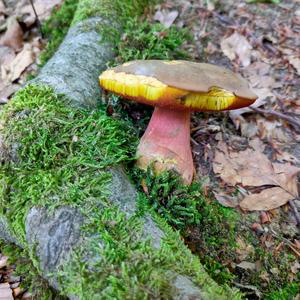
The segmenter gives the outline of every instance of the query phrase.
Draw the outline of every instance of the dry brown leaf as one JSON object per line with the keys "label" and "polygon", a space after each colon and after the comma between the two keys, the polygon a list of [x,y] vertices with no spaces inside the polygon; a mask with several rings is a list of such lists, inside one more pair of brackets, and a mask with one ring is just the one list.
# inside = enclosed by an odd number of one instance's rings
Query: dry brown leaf
{"label": "dry brown leaf", "polygon": [[274,120],[271,121],[267,120],[263,117],[258,117],[257,120],[257,124],[259,131],[261,140],[265,140],[265,139],[274,143],[275,139],[277,142],[284,143],[289,143],[293,141],[293,137],[288,134],[283,126],[281,122]]}
{"label": "dry brown leaf", "polygon": [[237,256],[240,261],[242,261],[251,256],[255,252],[254,247],[250,244],[245,242],[242,238],[238,236],[236,240],[237,247],[236,250]]}
{"label": "dry brown leaf", "polygon": [[8,21],[7,29],[5,33],[1,38],[0,41],[0,45],[10,47],[17,51],[21,49],[23,45],[23,32],[18,22],[15,17],[10,17]]}
{"label": "dry brown leaf", "polygon": [[288,201],[298,196],[297,187],[297,175],[300,171],[300,168],[294,166],[289,163],[282,164],[278,163],[272,163],[264,153],[264,146],[259,139],[250,140],[250,147],[243,151],[236,152],[230,150],[228,146],[222,141],[219,142],[217,148],[213,165],[214,172],[221,177],[223,181],[230,185],[234,186],[240,184],[245,187],[246,186],[256,187],[269,185],[277,187],[267,189],[258,194],[253,194],[245,197],[240,204],[243,209],[252,210],[267,210],[279,207]]}
{"label": "dry brown leaf", "polygon": [[4,85],[1,81],[0,83],[0,104],[4,104],[8,102],[8,100],[12,94],[14,94],[21,86],[17,84],[12,84]]}
{"label": "dry brown leaf", "polygon": [[[51,14],[52,9],[56,6],[60,5],[63,1],[61,0],[35,0],[34,3],[35,9],[39,18],[40,22],[48,18]],[[35,16],[31,5],[30,4],[26,5],[23,4],[25,3],[19,3],[17,9],[17,14],[20,16],[24,16],[23,21],[28,27],[32,25],[35,21]]]}
{"label": "dry brown leaf", "polygon": [[298,274],[298,273],[300,270],[300,265],[299,261],[295,261],[293,265],[292,264],[291,269],[292,273],[297,274]]}
{"label": "dry brown leaf", "polygon": [[238,58],[242,66],[246,67],[250,65],[251,61],[251,53],[252,47],[249,43],[245,37],[237,32],[234,32],[232,35],[226,38],[221,41],[221,48],[223,52],[230,60],[234,60]]}
{"label": "dry brown leaf", "polygon": [[223,181],[233,186],[237,184],[241,184],[244,186],[257,186],[274,184],[273,181],[269,178],[269,174],[273,171],[271,163],[266,156],[262,153],[264,148],[261,142],[257,139],[251,141],[252,148],[249,148],[244,151],[237,152],[233,151],[229,151],[228,146],[222,141],[219,142],[217,148],[213,165],[213,169],[216,174],[219,174]]}
{"label": "dry brown leaf", "polygon": [[178,15],[178,11],[174,10],[169,12],[169,11],[162,10],[158,10],[155,14],[153,18],[154,18],[154,20],[158,21],[162,24],[167,28],[169,28],[174,22]]}
{"label": "dry brown leaf", "polygon": [[294,67],[298,74],[299,76],[300,74],[300,59],[298,57],[294,56],[288,56],[289,63]]}
{"label": "dry brown leaf", "polygon": [[12,293],[12,289],[11,291],[9,283],[1,283],[0,286],[0,300],[12,300],[14,299]]}
{"label": "dry brown leaf", "polygon": [[295,197],[281,188],[279,187],[274,187],[272,188],[266,189],[259,193],[246,196],[240,203],[240,207],[245,210],[254,211],[266,210],[270,210],[281,206],[285,204],[290,200],[294,199]]}
{"label": "dry brown leaf", "polygon": [[256,267],[255,263],[250,262],[246,261],[242,261],[241,263],[237,264],[237,267],[241,268],[241,269],[254,271],[256,268]]}
{"label": "dry brown leaf", "polygon": [[237,197],[232,197],[234,196],[227,195],[224,193],[219,193],[213,192],[216,199],[220,204],[226,207],[230,207],[233,208],[238,206],[238,201]]}
{"label": "dry brown leaf", "polygon": [[15,58],[11,63],[9,66],[8,74],[6,79],[10,82],[13,82],[20,77],[20,76],[27,67],[34,62],[34,56],[32,52],[32,49],[30,44],[25,44],[23,49]]}
{"label": "dry brown leaf", "polygon": [[249,85],[258,97],[254,104],[249,107],[247,107],[235,110],[231,110],[229,113],[230,117],[236,126],[237,130],[239,128],[241,123],[245,123],[246,122],[242,116],[242,115],[246,113],[253,112],[252,107],[257,108],[262,106],[267,103],[267,101],[271,102],[271,103],[275,101],[275,98],[272,92],[272,88],[278,88],[280,83],[275,81],[273,77],[270,76],[270,65],[266,63],[262,62],[255,62],[243,71],[243,75],[249,83]]}
{"label": "dry brown leaf", "polygon": [[8,65],[12,62],[15,57],[16,56],[14,51],[10,48],[5,46],[0,46],[0,63],[1,69],[4,65],[4,67]]}

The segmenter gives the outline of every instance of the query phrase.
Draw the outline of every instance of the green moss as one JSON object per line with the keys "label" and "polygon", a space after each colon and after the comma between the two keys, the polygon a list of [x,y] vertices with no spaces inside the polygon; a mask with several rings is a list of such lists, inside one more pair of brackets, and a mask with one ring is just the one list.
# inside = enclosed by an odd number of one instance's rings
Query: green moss
{"label": "green moss", "polygon": [[157,24],[152,24],[147,21],[142,22],[135,18],[130,18],[126,23],[124,27],[124,33],[122,38],[116,46],[116,51],[118,55],[116,59],[117,63],[131,60],[142,59],[184,59],[188,58],[188,54],[180,49],[180,48],[184,41],[190,39],[190,37],[185,30],[179,29],[174,26],[167,29],[163,25],[156,23]]}
{"label": "green moss", "polygon": [[292,300],[297,299],[296,296],[298,295],[300,288],[300,276],[298,276],[297,280],[298,282],[289,283],[287,284],[282,288],[274,287],[274,291],[271,292],[267,294],[266,295],[264,299],[269,300]]}
{"label": "green moss", "polygon": [[42,24],[42,31],[44,36],[48,41],[46,48],[42,53],[40,57],[40,62],[41,60],[40,67],[41,67],[53,56],[58,47],[61,43],[67,32],[73,19],[74,14],[76,10],[77,6],[79,0],[65,0],[59,8],[53,11],[50,18],[46,22]]}
{"label": "green moss", "polygon": [[117,0],[113,1],[107,0],[80,0],[75,16],[74,15],[73,25],[88,18],[95,17],[103,17],[111,21],[116,20],[121,25],[125,23],[128,18],[133,18],[142,15],[145,9],[150,5],[154,5],[156,1],[146,0]]}
{"label": "green moss", "polygon": [[35,205],[48,205],[52,208],[67,203],[77,206],[87,197],[97,197],[110,179],[110,175],[105,171],[106,167],[115,165],[131,159],[136,143],[136,139],[134,133],[125,122],[115,120],[105,116],[104,112],[100,110],[90,112],[83,110],[69,108],[63,101],[61,96],[56,96],[50,88],[35,86],[31,85],[19,92],[11,103],[6,106],[1,116],[5,129],[3,139],[9,150],[17,152],[18,161],[11,160],[3,166],[0,173],[1,187],[1,195],[0,202],[1,212],[5,214],[11,222],[16,235],[24,238],[24,216],[29,208]]}
{"label": "green moss", "polygon": [[[160,249],[155,249],[151,246],[150,241],[141,239],[142,231],[140,218],[134,217],[127,219],[122,213],[110,208],[99,210],[95,207],[90,214],[90,223],[84,229],[91,234],[95,235],[95,227],[104,244],[101,248],[96,242],[92,248],[84,245],[75,253],[71,262],[60,271],[60,278],[66,293],[73,293],[87,300],[92,290],[95,299],[171,299],[172,291],[169,280],[178,274],[187,275],[194,283],[203,288],[203,299],[241,299],[239,292],[231,290],[227,287],[220,287],[208,277],[197,259],[190,253],[181,240],[179,234],[170,229],[166,223],[154,214],[153,217],[166,234]],[[93,264],[80,260],[88,251],[95,259]],[[151,213],[149,208],[146,213]]]}
{"label": "green moss", "polygon": [[135,170],[133,177],[139,186],[140,190],[145,192],[142,197],[144,203],[149,205],[165,220],[174,228],[179,230],[187,243],[194,252],[198,254],[201,262],[211,277],[221,284],[230,284],[235,276],[221,263],[229,259],[234,259],[234,251],[236,247],[235,239],[237,226],[238,214],[231,210],[223,207],[203,195],[201,184],[195,181],[191,186],[182,185],[179,178],[173,174],[169,173],[163,173],[157,176],[153,177],[150,167],[146,173]]}
{"label": "green moss", "polygon": [[[288,253],[285,251],[281,251],[276,255],[268,250],[263,248],[261,245],[257,245],[254,253],[249,260],[253,262],[259,261],[261,265],[260,270],[243,274],[243,280],[248,283],[257,287],[262,292],[264,299],[273,300],[281,299],[284,300],[294,299],[299,292],[300,288],[300,273],[294,275],[291,271],[291,266],[297,262],[297,258],[293,255]],[[275,249],[280,243],[278,240],[274,246]]]}

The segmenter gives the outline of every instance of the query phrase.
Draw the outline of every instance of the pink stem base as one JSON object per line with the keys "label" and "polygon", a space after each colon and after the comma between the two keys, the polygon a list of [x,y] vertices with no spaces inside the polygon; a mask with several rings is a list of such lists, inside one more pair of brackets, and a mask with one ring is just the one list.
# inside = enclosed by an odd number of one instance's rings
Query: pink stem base
{"label": "pink stem base", "polygon": [[190,111],[186,110],[178,111],[165,108],[156,107],[146,130],[141,140],[137,151],[138,159],[137,163],[140,168],[145,169],[151,164],[153,164],[155,171],[160,172],[167,170],[174,170],[182,177],[184,184],[189,184],[192,182],[194,170],[190,142]]}

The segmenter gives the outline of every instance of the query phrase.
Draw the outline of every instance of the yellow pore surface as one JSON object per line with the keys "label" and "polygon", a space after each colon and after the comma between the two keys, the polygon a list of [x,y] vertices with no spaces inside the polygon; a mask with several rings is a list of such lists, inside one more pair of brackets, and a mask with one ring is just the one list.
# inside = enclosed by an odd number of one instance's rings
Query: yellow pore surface
{"label": "yellow pore surface", "polygon": [[100,75],[99,80],[102,87],[107,90],[126,97],[145,100],[149,103],[153,103],[153,105],[160,103],[162,106],[164,101],[174,100],[174,105],[177,105],[196,110],[211,110],[213,111],[224,110],[232,105],[236,98],[236,96],[232,93],[216,87],[212,87],[209,92],[205,93],[196,92],[192,92],[168,86],[155,78],[141,75],[127,74],[123,72],[116,72],[112,70],[107,70]]}

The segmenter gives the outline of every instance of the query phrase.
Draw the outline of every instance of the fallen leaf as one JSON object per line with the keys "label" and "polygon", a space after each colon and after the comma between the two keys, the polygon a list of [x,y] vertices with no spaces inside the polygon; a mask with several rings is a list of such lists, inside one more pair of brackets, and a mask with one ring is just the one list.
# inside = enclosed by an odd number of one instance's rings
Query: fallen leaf
{"label": "fallen leaf", "polygon": [[[34,6],[40,21],[42,21],[48,18],[51,14],[52,9],[56,6],[60,5],[63,1],[61,0],[35,0],[34,2]],[[34,12],[31,5],[30,4],[26,5],[22,4],[24,3],[19,3],[16,10],[18,11],[18,15],[23,16],[23,21],[26,25],[28,27],[30,26],[36,21]]]}
{"label": "fallen leaf", "polygon": [[288,60],[290,64],[294,67],[298,74],[299,76],[300,74],[300,59],[298,57],[292,56],[288,56]]}
{"label": "fallen leaf", "polygon": [[259,139],[255,139],[249,142],[250,147],[243,151],[236,152],[231,150],[223,141],[219,141],[215,155],[213,166],[214,172],[221,177],[223,181],[232,186],[241,185],[245,187],[276,186],[255,194],[247,195],[240,203],[241,207],[246,210],[268,210],[276,208],[284,204],[298,196],[297,185],[297,175],[300,171],[300,168],[287,163],[283,164],[279,163],[272,163],[264,153],[264,145]]}
{"label": "fallen leaf", "polygon": [[0,83],[0,104],[4,104],[8,102],[8,100],[12,94],[14,94],[21,86],[17,84],[12,84],[4,85],[1,81]]}
{"label": "fallen leaf", "polygon": [[274,95],[272,92],[273,88],[280,87],[280,82],[276,82],[274,78],[270,76],[270,64],[262,62],[256,62],[251,64],[251,66],[243,70],[243,75],[249,83],[249,85],[253,91],[258,97],[256,101],[250,106],[235,110],[231,110],[228,114],[238,129],[242,122],[246,122],[242,117],[243,114],[248,113],[253,113],[252,107],[257,108],[262,106],[267,103],[267,101],[271,103],[275,101]]}
{"label": "fallen leaf", "polygon": [[281,206],[285,204],[290,200],[294,199],[295,197],[281,188],[279,187],[275,187],[267,189],[266,189],[259,193],[249,195],[244,198],[239,204],[242,209],[251,211],[270,210]]}
{"label": "fallen leaf", "polygon": [[238,258],[241,261],[243,261],[248,257],[254,254],[255,251],[253,246],[252,245],[245,242],[242,238],[238,236],[236,242],[237,246],[236,251]]}
{"label": "fallen leaf", "polygon": [[237,264],[237,267],[241,268],[241,269],[254,271],[256,268],[256,267],[255,263],[244,261],[240,262],[242,263]]}
{"label": "fallen leaf", "polygon": [[14,51],[10,47],[4,46],[0,46],[0,63],[1,69],[4,65],[4,67],[8,65],[12,62],[15,57],[16,56]]}
{"label": "fallen leaf", "polygon": [[221,42],[221,48],[223,52],[230,60],[234,60],[238,58],[243,67],[246,67],[250,65],[251,61],[251,53],[252,47],[249,43],[245,37],[237,32],[234,32],[230,37],[224,38]]}
{"label": "fallen leaf", "polygon": [[271,222],[269,214],[266,212],[264,211],[260,213],[260,218],[261,224],[269,223]]}
{"label": "fallen leaf", "polygon": [[167,28],[169,28],[174,22],[178,15],[178,11],[174,10],[169,12],[164,10],[158,10],[155,14],[153,18],[154,18],[154,20],[158,21],[162,24]]}
{"label": "fallen leaf", "polygon": [[242,184],[242,186],[252,186],[275,185],[279,185],[293,193],[295,192],[295,188],[289,185],[292,177],[293,179],[297,173],[300,172],[300,168],[293,166],[290,164],[284,164],[272,163],[264,153],[264,144],[258,139],[252,139],[249,144],[250,147],[243,151],[235,152],[237,151],[230,151],[227,145],[222,140],[218,144],[213,165],[214,172],[219,175],[225,182],[233,186],[237,184]]}
{"label": "fallen leaf", "polygon": [[299,261],[295,261],[293,265],[292,264],[291,269],[292,273],[297,274],[298,274],[298,273],[300,270],[300,265]]}
{"label": "fallen leaf", "polygon": [[220,204],[226,207],[229,207],[233,208],[238,206],[238,201],[237,197],[231,196],[224,193],[219,193],[213,192],[216,199]]}
{"label": "fallen leaf", "polygon": [[13,82],[20,77],[20,76],[27,67],[34,62],[34,57],[32,51],[31,45],[29,44],[25,44],[23,49],[15,58],[11,63],[9,66],[9,71],[7,77],[8,81]]}
{"label": "fallen leaf", "polygon": [[288,143],[292,141],[293,137],[288,135],[287,133],[281,122],[274,120],[267,120],[263,117],[258,117],[257,120],[257,126],[260,134],[260,138],[263,140],[267,140],[274,143],[275,140],[282,143]]}
{"label": "fallen leaf", "polygon": [[1,269],[7,266],[8,258],[7,256],[1,256],[0,261],[0,269]]}
{"label": "fallen leaf", "polygon": [[15,17],[10,17],[8,21],[7,29],[5,33],[1,38],[0,41],[0,45],[10,47],[17,51],[21,49],[23,45],[23,32],[18,22]]}
{"label": "fallen leaf", "polygon": [[12,294],[12,290],[10,289],[10,285],[7,283],[1,283],[0,286],[0,299],[3,300],[12,300],[14,299]]}

